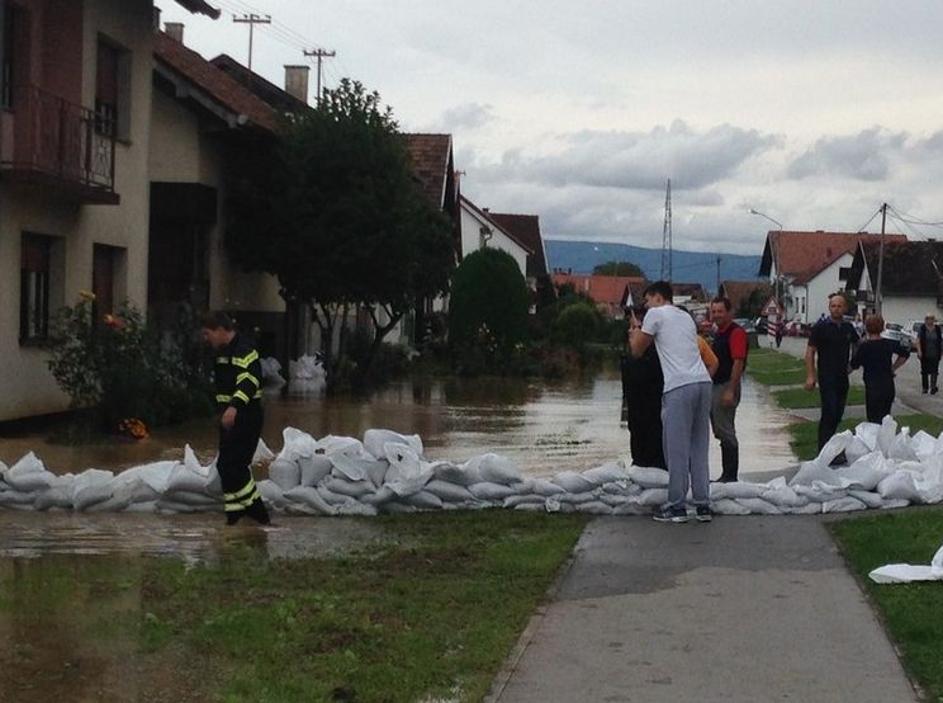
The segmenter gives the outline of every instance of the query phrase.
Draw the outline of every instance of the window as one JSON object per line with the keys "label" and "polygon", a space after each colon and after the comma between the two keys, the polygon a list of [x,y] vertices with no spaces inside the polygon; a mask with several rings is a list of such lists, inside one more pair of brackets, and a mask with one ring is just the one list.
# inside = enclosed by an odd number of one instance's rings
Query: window
{"label": "window", "polygon": [[12,109],[13,105],[14,48],[15,37],[14,32],[14,10],[11,4],[0,1],[0,108]]}
{"label": "window", "polygon": [[52,251],[52,238],[44,236],[27,234],[22,237],[21,264],[20,327],[20,342],[26,342],[47,340],[49,331],[50,293],[50,282]]}
{"label": "window", "polygon": [[98,133],[107,136],[116,136],[118,124],[119,88],[119,74],[120,52],[116,47],[99,40],[97,50],[96,87],[95,108],[96,117],[95,126]]}

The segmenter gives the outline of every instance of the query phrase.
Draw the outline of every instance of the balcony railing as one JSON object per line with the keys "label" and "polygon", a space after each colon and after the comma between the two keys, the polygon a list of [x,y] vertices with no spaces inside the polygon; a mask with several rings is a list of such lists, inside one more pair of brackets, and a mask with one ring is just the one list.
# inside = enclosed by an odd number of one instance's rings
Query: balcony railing
{"label": "balcony railing", "polygon": [[115,191],[115,131],[91,110],[69,102],[36,86],[31,85],[15,92],[13,110],[0,113],[0,177],[63,185],[84,200],[99,202],[117,202]]}

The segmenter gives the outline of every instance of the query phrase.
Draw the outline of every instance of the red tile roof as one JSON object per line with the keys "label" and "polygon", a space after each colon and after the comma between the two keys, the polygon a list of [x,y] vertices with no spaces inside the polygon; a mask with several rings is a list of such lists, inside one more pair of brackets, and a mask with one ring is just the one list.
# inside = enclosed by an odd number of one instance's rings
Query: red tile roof
{"label": "red tile roof", "polygon": [[644,284],[646,279],[638,277],[589,275],[554,273],[552,277],[553,284],[558,287],[568,284],[572,285],[575,291],[589,296],[594,302],[611,307],[621,307],[625,297],[627,287]]}
{"label": "red tile roof", "polygon": [[157,60],[197,87],[222,107],[238,116],[244,115],[251,124],[274,133],[278,128],[278,120],[275,111],[267,104],[230,76],[214,66],[199,54],[162,32],[157,32],[155,38],[154,53]]}
{"label": "red tile roof", "polygon": [[490,217],[533,252],[527,259],[527,276],[534,277],[547,274],[547,269],[543,243],[540,231],[539,217],[535,215],[496,213],[489,213]]}
{"label": "red tile roof", "polygon": [[[845,254],[854,254],[859,241],[878,241],[880,235],[865,233],[810,231],[769,231],[760,270],[760,275],[769,275],[774,252],[778,263],[777,269],[781,274],[792,277],[795,284],[805,284],[823,270]],[[887,234],[886,241],[907,241],[906,236],[901,234]]]}
{"label": "red tile roof", "polygon": [[735,315],[743,303],[747,301],[754,291],[760,291],[764,302],[768,300],[773,294],[772,288],[768,282],[762,281],[723,281],[721,285],[722,292],[731,302],[732,309]]}
{"label": "red tile roof", "polygon": [[451,160],[452,139],[450,134],[405,134],[407,148],[413,165],[414,171],[422,186],[423,191],[438,208],[444,207],[445,192]]}

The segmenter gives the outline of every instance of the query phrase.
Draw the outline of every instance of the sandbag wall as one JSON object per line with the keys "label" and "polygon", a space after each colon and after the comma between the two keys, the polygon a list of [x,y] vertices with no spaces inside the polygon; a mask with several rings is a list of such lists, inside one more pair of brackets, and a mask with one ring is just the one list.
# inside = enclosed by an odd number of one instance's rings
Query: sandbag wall
{"label": "sandbag wall", "polygon": [[[269,478],[257,483],[269,509],[291,515],[370,515],[419,511],[493,508],[606,515],[647,514],[667,500],[667,472],[615,462],[581,472],[563,471],[550,478],[525,477],[509,459],[496,454],[479,455],[463,463],[425,460],[421,438],[383,430],[368,430],[362,439],[328,436],[319,440],[290,427],[283,432],[284,446],[276,457],[261,443],[255,459],[269,463]],[[802,464],[790,482],[784,476],[765,483],[740,482],[711,485],[712,507],[719,514],[810,514],[894,507],[943,501],[943,440],[921,431],[913,436],[888,416],[882,425],[866,423],[835,436],[816,459]],[[221,487],[215,465],[202,466],[187,446],[183,462],[163,461],[127,469],[119,474],[91,468],[79,474],[54,475],[30,452],[10,468],[0,463],[0,507],[35,510],[62,509],[88,512],[123,511],[168,513],[222,510]],[[843,452],[848,464],[834,469],[828,465]]]}

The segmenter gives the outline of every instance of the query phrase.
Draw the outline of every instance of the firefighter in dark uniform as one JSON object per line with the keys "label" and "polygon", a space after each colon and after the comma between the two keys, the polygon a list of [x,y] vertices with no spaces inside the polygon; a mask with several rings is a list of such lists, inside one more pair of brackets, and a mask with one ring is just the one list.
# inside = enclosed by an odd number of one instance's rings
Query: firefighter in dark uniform
{"label": "firefighter in dark uniform", "polygon": [[258,352],[250,341],[236,331],[232,319],[223,312],[212,312],[205,316],[202,325],[203,340],[213,348],[216,355],[214,375],[217,407],[220,413],[220,435],[217,465],[224,494],[227,524],[235,524],[244,515],[248,515],[261,524],[269,524],[270,520],[251,472],[251,463],[260,438],[263,422],[261,381],[262,375]]}

